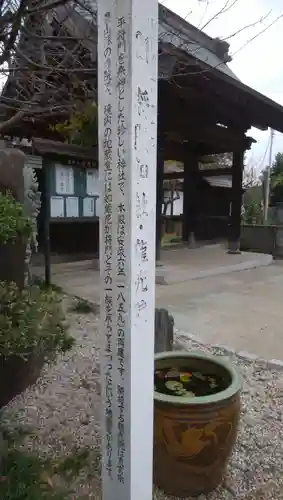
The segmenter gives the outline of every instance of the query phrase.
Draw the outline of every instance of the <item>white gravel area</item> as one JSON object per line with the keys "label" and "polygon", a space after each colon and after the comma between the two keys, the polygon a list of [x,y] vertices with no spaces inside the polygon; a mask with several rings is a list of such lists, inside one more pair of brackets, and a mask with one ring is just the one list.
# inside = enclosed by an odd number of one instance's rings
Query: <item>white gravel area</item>
{"label": "white gravel area", "polygon": [[75,481],[72,499],[80,498],[97,500],[101,498],[99,491],[99,474],[97,470],[97,456],[99,452],[99,424],[100,412],[99,367],[98,359],[99,353],[98,317],[91,314],[83,315],[67,312],[67,319],[70,326],[70,332],[76,339],[76,345],[73,350],[57,360],[56,364],[44,368],[42,376],[35,385],[16,398],[5,410],[3,418],[9,422],[11,414],[11,421],[32,429],[33,433],[25,439],[24,445],[27,449],[36,451],[43,456],[50,455],[54,457],[58,457],[73,453],[76,448],[82,449],[89,448],[93,459],[92,465],[93,480],[87,480],[83,474],[82,481]]}
{"label": "white gravel area", "polygon": [[[59,456],[72,452],[74,447],[89,448],[94,459],[91,465],[91,480],[85,474],[73,485],[73,498],[100,499],[98,462],[99,450],[99,368],[98,361],[99,349],[98,318],[92,314],[84,315],[68,313],[71,332],[76,338],[77,346],[54,365],[45,368],[41,377],[37,384],[15,399],[4,411],[4,418],[8,420],[17,412],[17,423],[33,428],[33,435],[26,438],[24,446],[44,454]],[[248,496],[252,491],[271,481],[276,485],[283,467],[283,370],[269,369],[265,363],[241,359],[235,354],[231,355],[223,349],[205,346],[185,336],[180,336],[183,345],[190,350],[198,349],[220,355],[229,355],[233,364],[237,365],[244,378],[244,386],[242,396],[242,416],[238,441],[229,465],[227,477],[224,485],[210,495],[200,496],[198,500],[229,500],[233,498],[249,500],[260,499],[272,499],[272,496]],[[154,500],[173,500],[159,491],[155,491]],[[273,500],[281,498],[277,492]]]}

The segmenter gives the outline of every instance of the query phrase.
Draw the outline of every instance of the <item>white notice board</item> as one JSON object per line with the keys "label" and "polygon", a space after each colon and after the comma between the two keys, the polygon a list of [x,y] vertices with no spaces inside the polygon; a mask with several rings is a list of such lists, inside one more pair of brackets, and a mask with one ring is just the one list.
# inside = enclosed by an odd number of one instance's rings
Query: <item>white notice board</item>
{"label": "white notice board", "polygon": [[99,195],[99,174],[98,170],[94,169],[87,169],[86,172],[86,194],[90,196]]}
{"label": "white notice board", "polygon": [[79,202],[78,197],[67,197],[66,200],[66,217],[78,217],[79,215]]}
{"label": "white notice board", "polygon": [[55,168],[55,185],[56,193],[58,194],[69,195],[73,195],[74,193],[74,174],[73,167],[69,166],[64,166],[56,163]]}
{"label": "white notice board", "polygon": [[51,218],[64,217],[64,198],[62,197],[53,196],[50,200],[50,214]]}
{"label": "white notice board", "polygon": [[83,216],[86,217],[93,217],[95,214],[95,199],[92,197],[85,197],[83,200]]}
{"label": "white notice board", "polygon": [[102,197],[99,196],[96,200],[96,214],[94,214],[98,217],[101,217],[102,215],[103,210],[102,201]]}

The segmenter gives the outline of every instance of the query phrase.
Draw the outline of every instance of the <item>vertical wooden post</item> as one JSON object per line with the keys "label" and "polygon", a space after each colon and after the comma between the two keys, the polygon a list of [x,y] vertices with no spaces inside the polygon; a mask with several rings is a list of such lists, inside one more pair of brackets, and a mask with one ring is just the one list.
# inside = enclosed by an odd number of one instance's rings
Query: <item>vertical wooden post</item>
{"label": "vertical wooden post", "polygon": [[157,91],[157,62],[158,0],[98,0],[98,74],[99,118],[99,166],[103,197],[100,223],[101,325],[100,329],[101,345],[102,419],[101,431],[102,441],[102,500],[152,500],[153,399],[155,279],[156,179]]}
{"label": "vertical wooden post", "polygon": [[182,230],[182,240],[184,243],[188,243],[189,239],[190,229],[190,222],[189,218],[190,206],[190,172],[189,170],[190,166],[186,158],[185,160],[184,158],[184,168],[183,191],[183,207]]}
{"label": "vertical wooden post", "polygon": [[161,134],[158,135],[157,150],[157,170],[156,175],[157,179],[156,186],[156,262],[160,261],[161,252],[162,230],[162,223],[163,219],[162,214],[162,210],[164,190],[163,184],[164,180],[164,165],[165,141],[164,136]]}
{"label": "vertical wooden post", "polygon": [[182,238],[183,242],[194,245],[195,243],[196,215],[197,215],[196,210],[196,171],[198,168],[198,157],[191,152],[185,151],[184,166],[183,198],[183,217]]}
{"label": "vertical wooden post", "polygon": [[244,150],[240,151],[236,151],[233,153],[232,176],[231,204],[230,224],[229,231],[228,249],[228,253],[232,254],[236,254],[240,253],[241,220],[242,202],[242,183],[243,179],[244,157]]}
{"label": "vertical wooden post", "polygon": [[51,269],[50,246],[50,181],[48,168],[48,164],[46,163],[46,159],[43,159],[43,166],[42,164],[43,172],[43,184],[44,188],[43,197],[43,208],[44,218],[43,222],[44,234],[44,250],[45,272],[45,285],[49,286],[51,283]]}

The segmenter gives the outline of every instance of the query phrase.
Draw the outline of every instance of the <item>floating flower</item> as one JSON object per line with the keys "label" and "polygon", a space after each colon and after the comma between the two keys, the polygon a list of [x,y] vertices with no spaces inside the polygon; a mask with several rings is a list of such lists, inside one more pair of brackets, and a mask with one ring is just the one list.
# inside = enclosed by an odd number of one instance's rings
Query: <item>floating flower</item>
{"label": "floating flower", "polygon": [[180,378],[181,382],[187,383],[190,382],[190,381],[192,377],[192,373],[188,372],[185,372],[180,374]]}

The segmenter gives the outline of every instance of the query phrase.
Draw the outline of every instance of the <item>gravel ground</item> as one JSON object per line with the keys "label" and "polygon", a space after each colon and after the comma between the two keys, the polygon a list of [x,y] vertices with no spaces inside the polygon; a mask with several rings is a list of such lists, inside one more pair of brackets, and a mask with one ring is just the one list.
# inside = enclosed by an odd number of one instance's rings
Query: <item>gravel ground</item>
{"label": "gravel ground", "polygon": [[254,361],[246,360],[221,348],[203,345],[180,334],[179,338],[184,347],[189,350],[198,350],[228,357],[233,364],[237,366],[243,377],[244,383],[242,394],[242,416],[238,439],[228,469],[224,485],[209,495],[203,496],[198,500],[230,500],[234,498],[248,500],[279,500],[283,494],[283,445],[283,370],[268,368],[267,364],[262,361]]}
{"label": "gravel ground", "polygon": [[[44,455],[62,456],[73,451],[74,447],[90,449],[92,479],[83,473],[73,486],[73,498],[100,499],[99,482],[99,377],[98,354],[99,341],[98,330],[98,318],[91,314],[83,316],[68,312],[68,317],[72,334],[77,338],[77,347],[55,365],[44,369],[42,376],[36,385],[14,400],[4,411],[4,418],[10,419],[13,414],[17,413],[17,422],[34,429],[33,435],[26,438],[23,446],[35,450]],[[199,497],[199,500],[230,500],[234,498],[245,500],[281,500],[283,480],[280,476],[283,464],[283,371],[270,369],[262,362],[244,360],[235,355],[230,355],[231,361],[239,368],[244,378],[242,417],[238,441],[231,459],[226,480],[223,486],[210,495]],[[229,355],[225,350],[202,345],[183,336],[179,336],[188,349],[198,349],[220,355]],[[162,492],[155,491],[153,500],[170,500]]]}

